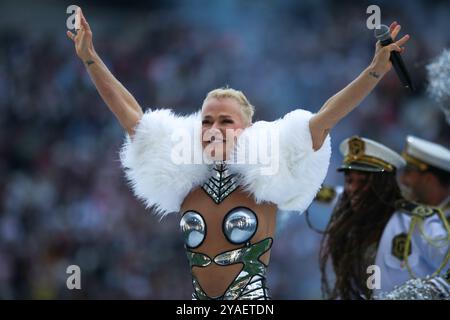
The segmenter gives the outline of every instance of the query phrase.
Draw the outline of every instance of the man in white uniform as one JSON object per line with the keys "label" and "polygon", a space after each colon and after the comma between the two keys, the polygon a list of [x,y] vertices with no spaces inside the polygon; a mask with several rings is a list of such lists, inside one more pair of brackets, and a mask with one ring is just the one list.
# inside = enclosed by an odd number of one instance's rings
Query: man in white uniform
{"label": "man in white uniform", "polygon": [[448,219],[450,216],[450,150],[440,145],[412,136],[407,136],[406,145],[402,155],[407,162],[406,169],[400,178],[402,184],[410,195],[411,200],[432,206],[438,207],[445,212]]}
{"label": "man in white uniform", "polygon": [[398,202],[397,211],[391,218],[385,228],[377,251],[376,264],[380,267],[381,275],[381,289],[375,290],[374,295],[394,290],[395,286],[400,285],[412,278],[422,278],[435,275],[446,271],[449,267],[449,243],[448,223],[445,218],[444,210],[449,211],[450,151],[438,145],[412,136],[408,136],[406,146],[402,156],[407,162],[407,167],[401,175],[400,180],[408,194],[409,198],[418,202],[406,201]]}

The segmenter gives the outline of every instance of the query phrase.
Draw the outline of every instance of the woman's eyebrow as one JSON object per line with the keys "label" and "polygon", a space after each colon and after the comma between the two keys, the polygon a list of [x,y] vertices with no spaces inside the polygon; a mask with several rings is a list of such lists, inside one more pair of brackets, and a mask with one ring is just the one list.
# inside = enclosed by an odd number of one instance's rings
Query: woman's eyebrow
{"label": "woman's eyebrow", "polygon": [[[232,116],[230,115],[224,114],[222,114],[217,117],[219,118],[232,118]],[[204,119],[209,119],[214,118],[210,115],[207,115],[202,118]]]}

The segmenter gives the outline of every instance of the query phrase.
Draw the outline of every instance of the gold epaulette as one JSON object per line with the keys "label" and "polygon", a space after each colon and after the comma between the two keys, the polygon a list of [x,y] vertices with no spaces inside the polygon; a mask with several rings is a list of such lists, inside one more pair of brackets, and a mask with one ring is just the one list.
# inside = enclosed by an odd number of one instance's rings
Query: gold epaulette
{"label": "gold epaulette", "polygon": [[429,206],[402,199],[403,200],[398,200],[396,203],[396,209],[401,211],[412,216],[418,216],[416,217],[426,218],[431,216],[435,214],[439,214],[439,210],[436,208]]}
{"label": "gold epaulette", "polygon": [[315,200],[316,201],[322,203],[331,203],[335,197],[336,197],[337,193],[334,187],[328,186],[322,186],[321,188],[316,195]]}

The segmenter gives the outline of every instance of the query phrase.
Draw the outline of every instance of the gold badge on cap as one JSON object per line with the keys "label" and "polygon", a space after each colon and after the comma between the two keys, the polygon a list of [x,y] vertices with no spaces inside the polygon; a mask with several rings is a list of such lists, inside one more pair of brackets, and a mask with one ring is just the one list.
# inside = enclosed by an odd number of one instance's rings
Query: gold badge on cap
{"label": "gold badge on cap", "polygon": [[381,171],[388,171],[390,172],[394,170],[394,166],[391,164],[385,161],[380,158],[372,156],[366,154],[366,143],[363,139],[358,136],[352,136],[348,141],[348,154],[344,158],[344,163],[346,164],[359,163],[366,164],[379,169]]}
{"label": "gold badge on cap", "polygon": [[349,139],[348,143],[349,147],[349,155],[352,159],[356,160],[361,157],[365,154],[365,142],[359,137],[356,136]]}

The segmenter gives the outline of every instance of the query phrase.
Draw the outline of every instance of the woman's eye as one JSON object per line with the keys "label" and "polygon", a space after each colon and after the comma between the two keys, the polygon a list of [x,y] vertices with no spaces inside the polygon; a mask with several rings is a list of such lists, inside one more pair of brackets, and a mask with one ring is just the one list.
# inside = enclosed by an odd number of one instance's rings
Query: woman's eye
{"label": "woman's eye", "polygon": [[204,125],[209,124],[209,121],[207,120],[203,120],[202,123]]}
{"label": "woman's eye", "polygon": [[234,121],[230,119],[227,119],[222,122],[227,123],[231,124],[235,122]]}

